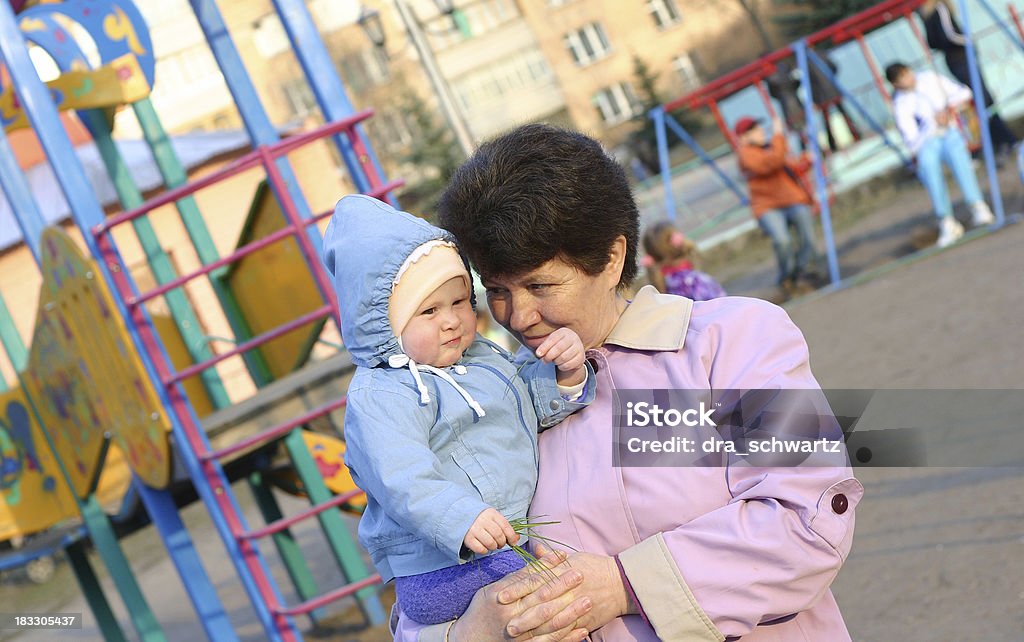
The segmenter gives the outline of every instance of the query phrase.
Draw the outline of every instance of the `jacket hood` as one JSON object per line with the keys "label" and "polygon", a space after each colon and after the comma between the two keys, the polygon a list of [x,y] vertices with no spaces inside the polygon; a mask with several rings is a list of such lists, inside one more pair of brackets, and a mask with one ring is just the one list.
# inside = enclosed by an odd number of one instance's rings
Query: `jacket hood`
{"label": "jacket hood", "polygon": [[388,307],[394,281],[401,266],[414,249],[431,240],[456,241],[450,233],[408,213],[398,210],[383,202],[364,195],[349,195],[339,201],[324,235],[322,262],[331,277],[339,308],[344,343],[356,366],[373,367],[387,362],[389,357],[403,354],[388,318]]}

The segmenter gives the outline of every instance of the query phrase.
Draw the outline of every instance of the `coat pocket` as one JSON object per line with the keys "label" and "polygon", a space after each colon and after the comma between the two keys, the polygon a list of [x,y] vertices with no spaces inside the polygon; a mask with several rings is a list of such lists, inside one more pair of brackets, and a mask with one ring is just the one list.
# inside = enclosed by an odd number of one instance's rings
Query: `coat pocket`
{"label": "coat pocket", "polygon": [[468,477],[469,482],[478,492],[484,502],[500,511],[504,508],[501,496],[497,491],[497,486],[493,477],[484,467],[472,452],[464,448],[458,448],[450,454],[455,465]]}

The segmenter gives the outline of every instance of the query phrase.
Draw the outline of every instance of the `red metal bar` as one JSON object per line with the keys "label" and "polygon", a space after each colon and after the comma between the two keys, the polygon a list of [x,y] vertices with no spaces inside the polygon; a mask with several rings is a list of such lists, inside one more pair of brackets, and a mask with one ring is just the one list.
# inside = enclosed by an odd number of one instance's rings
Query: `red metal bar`
{"label": "red metal bar", "polygon": [[366,109],[347,118],[329,122],[310,131],[289,136],[274,144],[267,146],[274,158],[282,156],[314,140],[336,134],[344,130],[350,130],[358,123],[371,117],[374,113],[374,109]]}
{"label": "red metal bar", "polygon": [[[337,297],[325,271],[320,264],[319,254],[313,245],[308,233],[300,232],[295,235],[296,240],[323,299],[329,307],[337,327],[341,328],[340,314],[338,310]],[[271,155],[269,149],[262,147],[260,151],[268,180],[273,192],[278,196],[288,194],[286,183]],[[286,219],[294,229],[299,230],[303,228],[303,218],[298,211],[294,200],[290,198],[279,198],[279,204]]]}
{"label": "red metal bar", "polygon": [[330,315],[332,311],[331,306],[325,305],[313,311],[238,345],[234,348],[217,356],[184,369],[171,376],[162,378],[162,383],[170,388],[174,384],[197,374],[220,362],[259,346],[308,323]]}
{"label": "red metal bar", "polygon": [[930,65],[934,65],[934,62],[931,50],[924,35],[916,21],[912,20],[908,13],[907,17],[907,21],[917,40],[924,51]]}
{"label": "red metal bar", "polygon": [[716,101],[711,101],[709,107],[719,127],[729,144],[734,150],[738,150],[738,142],[729,127],[719,109]]}
{"label": "red metal bar", "polygon": [[763,81],[759,81],[754,84],[764,103],[765,104],[771,118],[776,118],[777,113],[772,102],[770,94],[765,87]]}
{"label": "red metal bar", "polygon": [[[93,228],[92,233],[96,236],[124,223],[135,219],[155,209],[177,201],[215,183],[228,178],[258,165],[262,159],[258,149],[244,155],[217,171],[204,177],[160,194],[138,207],[109,218]],[[331,122],[311,131],[288,137],[269,147],[274,158],[284,155],[298,147],[314,140],[328,136],[352,127],[357,123],[373,115],[373,110],[364,110],[348,118]]]}
{"label": "red metal bar", "polygon": [[347,402],[347,396],[340,399],[333,401],[285,423],[249,437],[232,445],[216,451],[202,453],[200,458],[206,460],[221,459],[236,453],[273,440],[286,434],[292,430],[317,418],[344,407]]}
{"label": "red metal bar", "polygon": [[145,215],[157,208],[173,203],[213,184],[233,176],[258,165],[260,160],[255,152],[250,152],[217,171],[201,178],[165,192],[147,201],[142,205],[136,208],[108,218],[102,223],[93,228],[92,233],[96,238],[115,227]]}
{"label": "red metal bar", "polygon": [[[720,100],[753,83],[766,77],[769,66],[791,56],[794,52],[787,46],[768,54],[681,97],[668,102],[664,106],[667,112],[683,106],[694,107],[705,105],[712,99]],[[924,0],[888,0],[806,37],[807,45],[813,46],[831,39],[836,42],[836,38],[848,39],[858,32],[864,32],[905,16],[922,4]]]}
{"label": "red metal bar", "polygon": [[[130,307],[137,306],[195,279],[257,251],[283,238],[296,233],[294,227],[289,226],[272,233],[253,242],[243,246],[234,252],[224,257],[206,265],[195,271],[176,278],[158,287],[136,296],[126,297],[126,305]],[[306,224],[311,224],[317,221],[311,219]]]}
{"label": "red metal bar", "polygon": [[906,17],[923,4],[925,0],[891,0],[844,19],[819,32],[813,36],[815,44],[829,39],[835,44],[840,44],[853,38],[857,32],[864,33],[882,26],[902,17]]}
{"label": "red metal bar", "polygon": [[[239,248],[234,252],[193,272],[181,276],[158,287],[136,296],[122,292],[122,296],[129,307],[137,306],[159,296],[188,282],[255,252],[296,232],[293,226],[288,226]],[[405,184],[404,180],[394,180],[369,192],[366,194],[379,199],[383,194],[401,187]],[[302,226],[307,227],[333,214],[333,208],[308,219],[302,220]]]}
{"label": "red metal bar", "polygon": [[1020,35],[1022,41],[1024,41],[1024,25],[1019,14],[1019,13],[1014,4],[1010,3],[1008,7],[1010,15]]}
{"label": "red metal bar", "polygon": [[866,42],[864,38],[863,34],[857,33],[856,39],[863,55],[868,65],[877,88],[887,104],[891,104],[892,97],[883,78],[878,66],[877,61]]}
{"label": "red metal bar", "polygon": [[238,537],[248,539],[259,539],[282,531],[299,522],[341,505],[365,493],[357,488],[346,493],[334,497],[328,501],[314,506],[306,510],[289,517],[278,520],[262,528],[242,534]]}
{"label": "red metal bar", "polygon": [[273,606],[270,611],[283,616],[293,616],[308,613],[332,602],[349,596],[364,588],[381,583],[381,578],[379,574],[374,574],[364,579],[324,594],[318,597],[291,607],[283,607]]}
{"label": "red metal bar", "polygon": [[[259,555],[252,542],[241,539],[238,543],[241,560],[252,577],[257,589],[265,599],[279,629],[283,631],[288,628],[287,615],[280,611],[280,607],[274,597],[275,593],[271,580],[260,562]],[[181,425],[188,447],[201,457],[208,449],[201,429],[188,401],[179,386],[170,386],[167,392],[170,408]],[[223,477],[217,474],[216,464],[200,459],[202,472],[228,528],[233,535],[246,530],[244,522],[231,498],[230,489],[222,482]],[[150,357],[159,377],[164,379],[170,370],[159,340],[151,324],[146,322],[144,309],[140,307],[130,310],[130,320],[136,327],[143,347]],[[103,234],[97,237],[97,244],[103,260],[113,266],[110,272],[116,284],[116,293],[130,291],[127,274],[119,267],[120,263],[109,235]]]}

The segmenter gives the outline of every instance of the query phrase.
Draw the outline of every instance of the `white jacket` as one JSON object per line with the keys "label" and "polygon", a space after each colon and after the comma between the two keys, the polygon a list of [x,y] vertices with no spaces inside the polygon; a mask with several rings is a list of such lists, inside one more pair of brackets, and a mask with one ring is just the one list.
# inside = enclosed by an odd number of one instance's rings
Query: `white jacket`
{"label": "white jacket", "polygon": [[973,94],[967,86],[928,70],[916,72],[916,88],[911,91],[897,91],[894,97],[893,104],[896,124],[907,146],[915,156],[928,138],[940,133],[943,128],[936,123],[935,115],[947,108],[957,107],[970,100]]}

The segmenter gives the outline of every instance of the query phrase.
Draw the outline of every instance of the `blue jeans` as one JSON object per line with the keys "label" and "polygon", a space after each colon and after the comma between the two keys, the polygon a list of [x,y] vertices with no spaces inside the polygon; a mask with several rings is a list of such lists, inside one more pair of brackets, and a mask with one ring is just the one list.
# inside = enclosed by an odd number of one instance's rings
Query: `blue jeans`
{"label": "blue jeans", "polygon": [[[778,283],[793,279],[808,268],[815,258],[813,217],[810,208],[805,205],[794,205],[765,212],[758,220],[760,227],[771,240],[777,259],[779,271]],[[796,231],[795,243],[789,231],[791,225]]]}
{"label": "blue jeans", "polygon": [[940,219],[953,214],[953,208],[942,167],[943,163],[950,167],[968,206],[984,200],[971,162],[971,158],[964,138],[957,128],[949,128],[944,135],[933,137],[927,140],[917,153],[917,175],[927,190],[933,205],[936,216]]}

